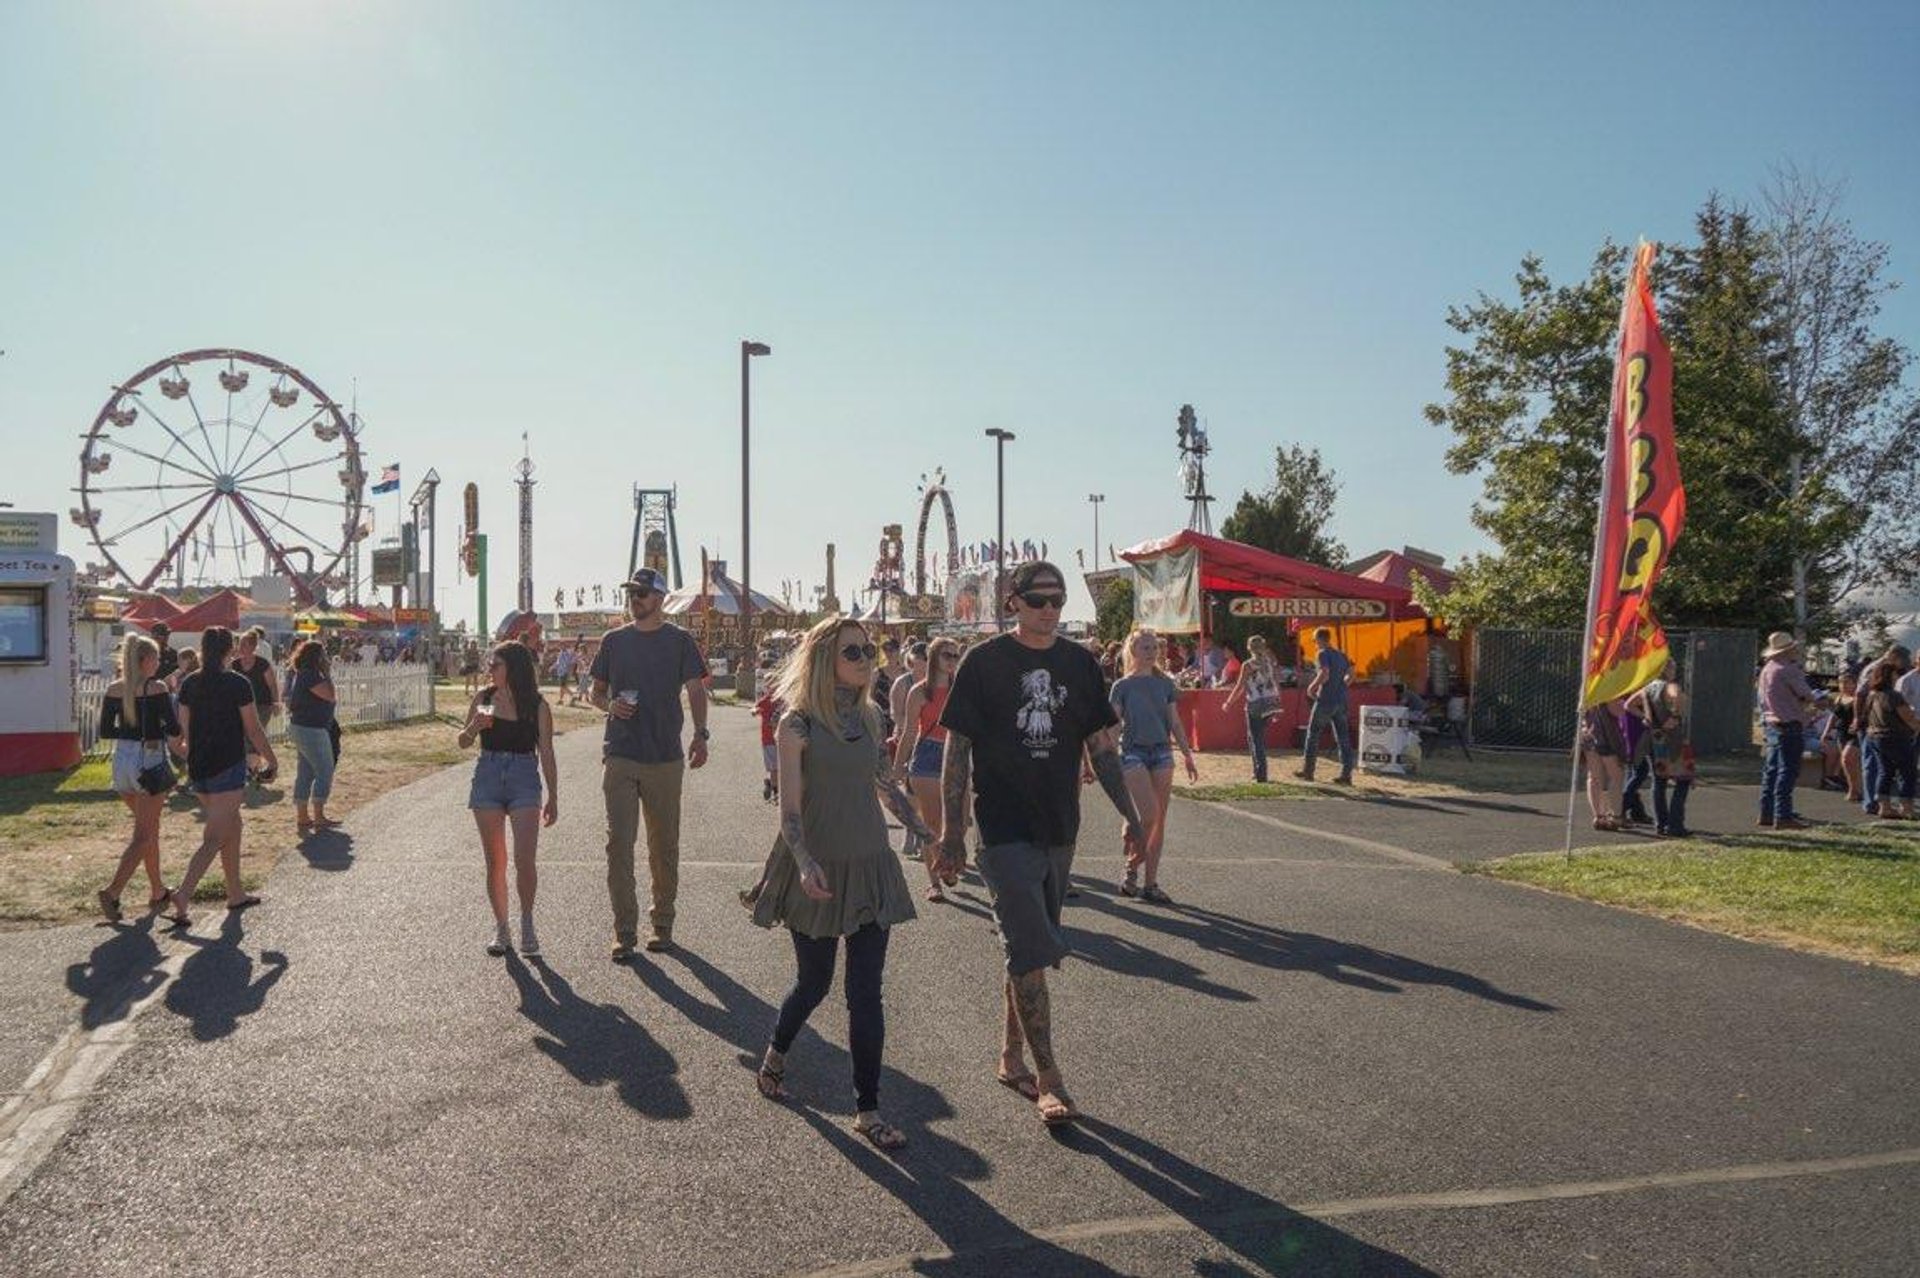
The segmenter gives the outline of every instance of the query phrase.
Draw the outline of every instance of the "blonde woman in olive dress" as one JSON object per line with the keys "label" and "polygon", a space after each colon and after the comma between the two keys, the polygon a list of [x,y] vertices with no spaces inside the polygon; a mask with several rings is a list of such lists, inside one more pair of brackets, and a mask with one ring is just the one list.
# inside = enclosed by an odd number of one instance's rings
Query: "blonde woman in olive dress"
{"label": "blonde woman in olive dress", "polygon": [[877,709],[868,695],[876,650],[861,624],[834,615],[813,626],[780,673],[775,694],[789,707],[777,731],[781,825],[768,873],[754,902],[754,922],[789,929],[796,958],[796,981],[782,1004],[756,1083],[769,1100],[783,1100],[786,1056],[809,1016],[829,992],[839,951],[844,941],[850,1050],[856,1095],[855,1131],[881,1150],[895,1150],[906,1144],[905,1134],[879,1117],[878,1092],[885,1032],[881,988],[890,928],[916,915],[898,857],[892,852],[881,802],[918,838],[931,844],[931,833],[894,777]]}

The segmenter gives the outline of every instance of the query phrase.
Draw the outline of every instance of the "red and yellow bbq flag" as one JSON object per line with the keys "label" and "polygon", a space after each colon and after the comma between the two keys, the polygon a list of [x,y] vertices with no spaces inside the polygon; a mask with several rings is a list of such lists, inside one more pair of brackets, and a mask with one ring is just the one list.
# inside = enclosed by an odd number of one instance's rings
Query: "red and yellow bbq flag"
{"label": "red and yellow bbq flag", "polygon": [[1640,245],[1623,301],[1587,619],[1588,646],[1583,670],[1583,710],[1629,694],[1660,674],[1669,654],[1666,639],[1651,607],[1651,594],[1684,524],[1685,495],[1674,445],[1671,356],[1662,336],[1649,282],[1654,245]]}

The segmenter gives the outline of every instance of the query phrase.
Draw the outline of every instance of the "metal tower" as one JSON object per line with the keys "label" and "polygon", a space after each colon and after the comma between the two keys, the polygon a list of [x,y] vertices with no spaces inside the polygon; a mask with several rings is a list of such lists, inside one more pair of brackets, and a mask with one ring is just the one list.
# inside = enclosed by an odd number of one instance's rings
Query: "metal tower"
{"label": "metal tower", "polygon": [[683,582],[676,527],[677,488],[661,489],[644,489],[635,484],[633,491],[634,518],[628,577],[642,565],[668,575],[672,589],[681,589]]}
{"label": "metal tower", "polygon": [[519,573],[517,607],[522,613],[532,613],[534,609],[534,597],[532,553],[533,507],[534,465],[531,461],[526,436],[523,432],[523,458],[515,467],[519,492]]}
{"label": "metal tower", "polygon": [[1190,503],[1189,529],[1211,535],[1210,503],[1214,499],[1206,492],[1205,459],[1211,450],[1205,428],[1199,424],[1193,406],[1183,405],[1177,419],[1177,432],[1181,457],[1181,473],[1187,497]]}

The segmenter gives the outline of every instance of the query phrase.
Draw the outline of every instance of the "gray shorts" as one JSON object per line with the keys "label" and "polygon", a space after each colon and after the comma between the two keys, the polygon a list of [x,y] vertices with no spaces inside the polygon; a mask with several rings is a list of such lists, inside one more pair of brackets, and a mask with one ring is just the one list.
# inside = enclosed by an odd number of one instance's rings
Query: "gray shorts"
{"label": "gray shorts", "polygon": [[1060,924],[1074,850],[1073,846],[1042,847],[1024,842],[982,847],[977,855],[978,870],[994,894],[993,908],[1005,948],[1008,974],[1018,977],[1048,966],[1057,966],[1071,952]]}

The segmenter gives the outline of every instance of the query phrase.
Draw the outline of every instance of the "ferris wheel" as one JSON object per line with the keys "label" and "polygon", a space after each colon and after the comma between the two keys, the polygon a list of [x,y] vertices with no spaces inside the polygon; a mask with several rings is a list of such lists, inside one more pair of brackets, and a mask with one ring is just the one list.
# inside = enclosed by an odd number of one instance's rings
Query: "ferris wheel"
{"label": "ferris wheel", "polygon": [[313,602],[319,591],[345,584],[336,573],[368,532],[360,520],[365,476],[356,421],[300,370],[270,357],[236,349],[203,349],[161,359],[115,387],[85,436],[73,522],[87,531],[113,572],[138,589],[239,585],[258,573],[284,575],[301,603]]}

